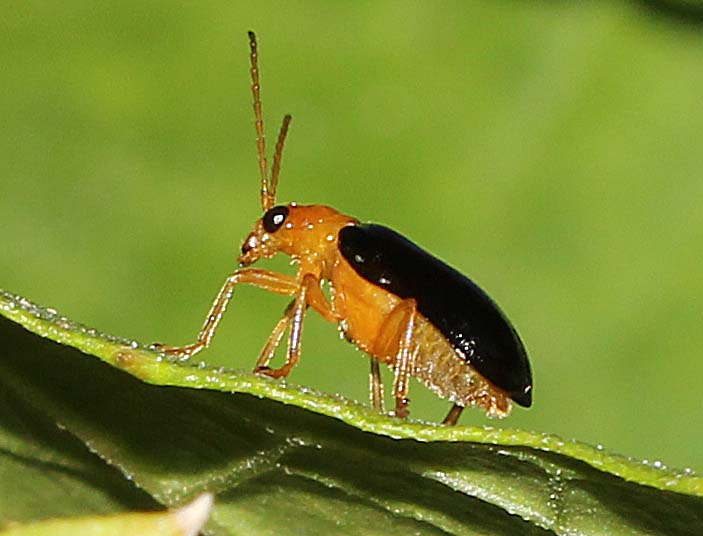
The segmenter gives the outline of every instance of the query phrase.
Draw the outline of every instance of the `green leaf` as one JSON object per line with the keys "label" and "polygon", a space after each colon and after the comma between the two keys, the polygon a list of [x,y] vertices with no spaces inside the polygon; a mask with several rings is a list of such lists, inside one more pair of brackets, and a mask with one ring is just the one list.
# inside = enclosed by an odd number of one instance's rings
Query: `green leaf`
{"label": "green leaf", "polygon": [[[175,506],[207,490],[218,495],[208,529],[211,534],[274,534],[298,532],[364,534],[392,533],[455,534],[703,534],[703,479],[688,472],[678,472],[618,456],[584,444],[534,432],[461,426],[453,428],[388,418],[363,405],[246,373],[168,361],[138,344],[98,333],[6,292],[0,296],[0,334],[4,348],[0,364],[0,435],[1,471],[6,472],[7,459],[27,459],[30,472],[60,450],[62,469],[75,462],[84,474],[75,487],[85,486],[89,463],[98,466],[90,483],[97,490],[134,486],[130,495],[110,491],[116,511],[127,503],[153,500]],[[0,500],[0,521],[19,520],[17,501]],[[46,517],[42,509],[57,508],[40,499],[26,508],[24,516]],[[17,469],[2,496],[27,478]],[[68,501],[64,513],[83,514],[83,505]],[[116,485],[114,467],[127,479]],[[86,447],[81,451],[75,437]]]}
{"label": "green leaf", "polygon": [[196,536],[204,525],[212,505],[212,495],[203,495],[184,507],[174,511],[151,513],[129,513],[110,516],[103,516],[63,519],[55,519],[14,527],[0,533],[0,536],[125,536],[133,535],[168,536]]}

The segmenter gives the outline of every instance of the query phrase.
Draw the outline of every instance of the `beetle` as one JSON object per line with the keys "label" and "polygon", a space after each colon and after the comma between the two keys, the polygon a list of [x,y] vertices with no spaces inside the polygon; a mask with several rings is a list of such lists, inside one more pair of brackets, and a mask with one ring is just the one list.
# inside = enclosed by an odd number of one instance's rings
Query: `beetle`
{"label": "beetle", "polygon": [[[238,270],[229,276],[217,295],[196,342],[183,347],[161,346],[160,351],[186,359],[208,346],[237,285],[247,284],[292,298],[261,351],[254,371],[275,378],[286,377],[299,361],[304,317],[310,306],[329,322],[334,322],[347,339],[371,357],[370,392],[373,405],[383,411],[383,391],[379,363],[386,363],[394,371],[393,390],[396,417],[407,417],[409,381],[414,376],[453,405],[443,424],[455,425],[465,405],[482,407],[488,416],[506,416],[513,402],[528,408],[532,402],[532,378],[526,350],[516,330],[494,301],[473,281],[391,229],[380,225],[363,223],[326,205],[276,204],[276,193],[284,143],[292,117],[285,115],[277,140],[270,175],[266,155],[256,35],[249,31],[251,77],[263,214],[242,244]],[[298,268],[295,276],[249,267],[261,259],[270,258],[279,253],[290,256]],[[286,331],[289,331],[286,361],[279,369],[268,367]],[[328,299],[321,287],[326,281],[331,292]]]}

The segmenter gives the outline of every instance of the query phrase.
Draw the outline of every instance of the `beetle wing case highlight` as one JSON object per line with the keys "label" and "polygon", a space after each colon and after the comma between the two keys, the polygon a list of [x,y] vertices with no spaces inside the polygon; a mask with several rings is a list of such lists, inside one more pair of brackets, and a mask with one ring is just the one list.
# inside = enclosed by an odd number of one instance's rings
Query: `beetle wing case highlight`
{"label": "beetle wing case highlight", "polygon": [[344,257],[359,275],[368,281],[403,299],[410,298],[416,300],[418,310],[450,343],[458,355],[494,385],[504,391],[521,406],[530,407],[532,400],[532,378],[525,348],[516,331],[494,301],[470,279],[422,249],[398,233],[382,225],[364,224],[344,227],[339,233],[339,249]]}

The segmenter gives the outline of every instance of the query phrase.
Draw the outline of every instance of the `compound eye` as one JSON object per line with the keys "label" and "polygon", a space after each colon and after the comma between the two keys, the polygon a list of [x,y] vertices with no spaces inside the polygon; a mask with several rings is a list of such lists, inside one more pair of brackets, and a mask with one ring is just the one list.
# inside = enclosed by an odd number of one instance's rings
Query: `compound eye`
{"label": "compound eye", "polygon": [[267,233],[273,233],[277,231],[285,221],[289,213],[289,210],[287,206],[277,206],[268,210],[263,217],[263,226]]}

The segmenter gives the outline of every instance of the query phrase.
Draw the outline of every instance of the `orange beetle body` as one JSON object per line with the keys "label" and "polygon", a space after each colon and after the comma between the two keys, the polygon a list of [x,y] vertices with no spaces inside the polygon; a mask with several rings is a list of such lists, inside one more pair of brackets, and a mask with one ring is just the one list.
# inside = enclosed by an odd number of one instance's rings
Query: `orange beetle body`
{"label": "orange beetle body", "polygon": [[[286,115],[279,135],[270,178],[267,171],[259,84],[258,53],[255,35],[250,32],[252,86],[262,187],[261,201],[264,214],[244,241],[239,259],[240,268],[228,278],[215,300],[197,341],[185,347],[160,347],[164,352],[187,358],[208,346],[237,284],[248,283],[269,291],[290,296],[292,300],[266,342],[254,370],[273,377],[286,377],[299,360],[303,322],[307,308],[311,307],[327,320],[336,323],[347,339],[371,356],[371,396],[374,406],[381,410],[383,406],[383,392],[378,363],[387,363],[394,371],[393,392],[396,416],[407,416],[409,380],[413,376],[454,405],[444,423],[455,424],[464,406],[480,406],[491,416],[504,416],[510,412],[511,399],[526,407],[531,404],[531,376],[526,354],[517,333],[495,304],[471,281],[395,233],[380,226],[365,226],[356,219],[327,206],[290,204],[275,206],[275,195],[283,147],[291,118]],[[288,254],[298,266],[296,277],[248,267],[261,259],[272,257],[278,253]],[[386,245],[399,256],[415,260],[419,268],[393,268],[386,275],[383,258]],[[379,239],[375,250],[354,249],[353,241],[344,238],[350,229]],[[283,367],[272,369],[268,366],[286,331],[289,331],[287,357]],[[419,274],[428,274],[450,281],[429,286],[430,291],[447,295],[437,298],[417,288]],[[322,290],[323,281],[329,284],[330,298]],[[462,316],[474,317],[469,329]],[[444,315],[445,304],[450,314]],[[412,290],[406,291],[408,281]]]}

